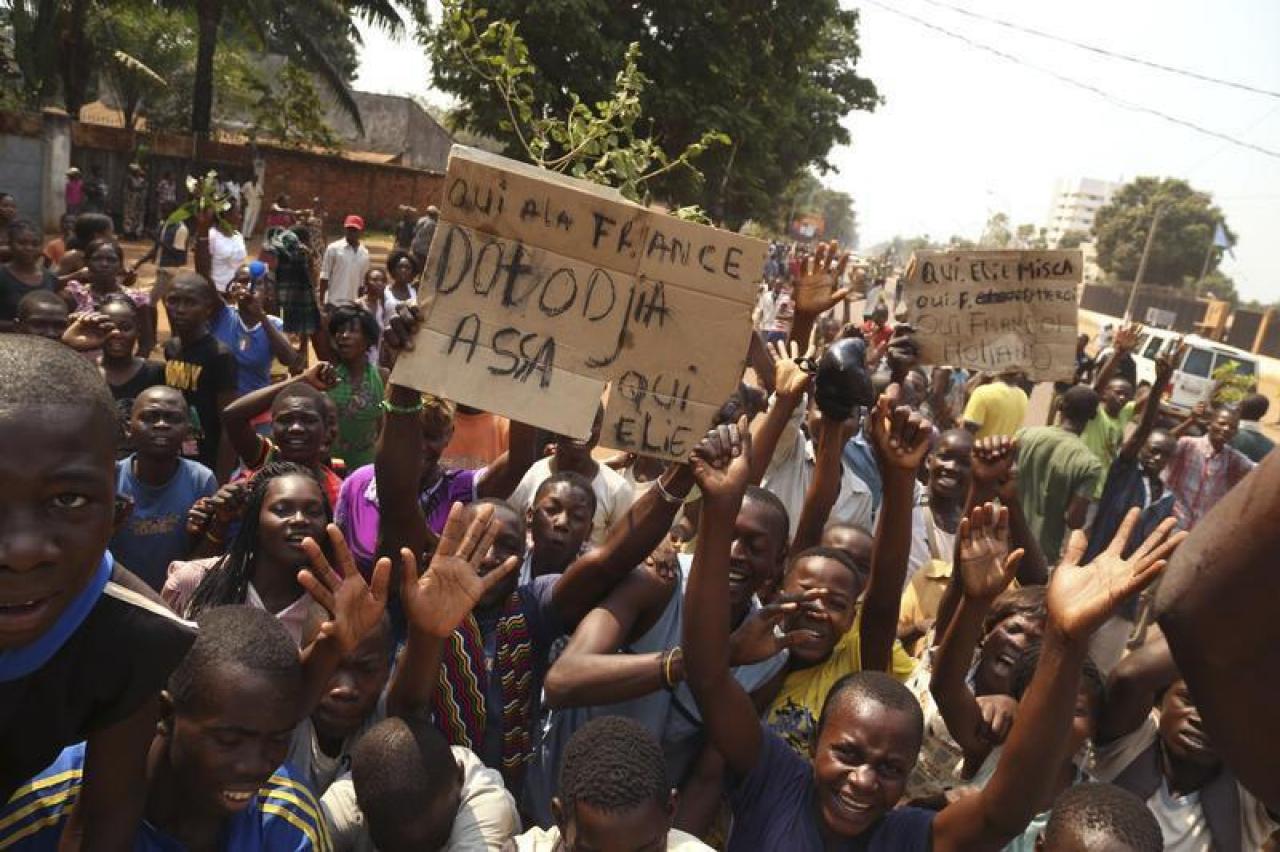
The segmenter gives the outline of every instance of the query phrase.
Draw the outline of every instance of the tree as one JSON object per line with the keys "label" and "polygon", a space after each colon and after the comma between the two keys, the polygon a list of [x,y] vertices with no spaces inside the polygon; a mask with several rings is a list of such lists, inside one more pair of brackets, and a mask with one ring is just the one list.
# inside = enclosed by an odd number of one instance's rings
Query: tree
{"label": "tree", "polygon": [[1013,240],[1013,234],[1010,230],[1010,221],[1008,215],[1002,212],[996,212],[989,217],[979,241],[979,247],[986,249],[1006,249]]}
{"label": "tree", "polygon": [[[661,198],[697,201],[734,228],[747,218],[770,222],[776,214],[775,205],[791,180],[809,166],[826,169],[825,157],[833,145],[850,141],[840,119],[855,109],[872,110],[880,101],[874,85],[854,72],[858,55],[858,12],[840,10],[837,0],[790,0],[786,3],[741,3],[728,0],[655,0],[621,5],[600,0],[484,0],[490,19],[512,21],[528,46],[530,63],[540,72],[530,84],[535,115],[545,108],[561,116],[573,108],[572,91],[587,105],[609,100],[615,75],[632,43],[639,45],[638,70],[652,82],[640,98],[646,122],[638,131],[668,150],[683,150],[713,130],[727,134],[733,144],[709,150],[698,163],[707,178],[700,182],[684,169],[665,174],[654,192]],[[430,55],[435,85],[459,98],[458,123],[473,131],[505,141],[509,156],[526,157],[506,125],[511,121],[502,104],[489,96],[481,72],[466,60],[449,28],[435,24],[420,28],[420,37]],[[467,9],[477,9],[477,3],[465,0]]]}
{"label": "tree", "polygon": [[[230,24],[255,32],[263,45],[279,49],[317,74],[325,83],[340,104],[352,117],[362,134],[363,126],[358,107],[343,71],[342,56],[335,57],[326,51],[325,44],[331,44],[334,32],[343,33],[350,39],[359,38],[351,22],[354,16],[396,32],[403,31],[405,23],[396,7],[386,0],[348,0],[342,3],[329,1],[300,4],[282,0],[194,0],[198,36],[191,124],[193,132],[206,136],[211,129],[214,103],[214,62],[224,27]],[[170,7],[187,8],[191,0],[163,0]],[[407,5],[415,8],[425,0],[411,0]]]}
{"label": "tree", "polygon": [[337,148],[337,140],[325,117],[325,110],[315,86],[309,74],[295,64],[285,64],[275,81],[262,85],[262,95],[253,110],[252,136],[261,135],[289,146],[298,147],[315,147],[331,150]]}
{"label": "tree", "polygon": [[767,220],[773,223],[773,230],[780,234],[787,234],[791,223],[790,218],[800,213],[816,213],[823,217],[825,226],[824,239],[833,239],[850,248],[856,247],[858,238],[856,215],[853,198],[847,193],[826,187],[811,171],[805,170],[795,177],[774,206],[773,215]]}
{"label": "tree", "polygon": [[1042,250],[1048,248],[1046,230],[1029,223],[1017,226],[1014,237],[1018,248]]}
{"label": "tree", "polygon": [[[1109,204],[1098,210],[1093,228],[1099,264],[1113,280],[1132,281],[1136,274],[1156,207],[1161,213],[1143,282],[1179,286],[1199,278],[1217,226],[1221,223],[1231,244],[1235,242],[1234,234],[1226,227],[1224,215],[1208,194],[1194,190],[1186,181],[1170,178],[1141,177],[1119,189]],[[1209,271],[1216,270],[1218,259],[1216,251],[1210,258]]]}
{"label": "tree", "polygon": [[109,13],[95,9],[86,28],[91,41],[102,49],[106,56],[101,68],[102,76],[123,114],[126,129],[134,129],[140,115],[149,104],[160,98],[192,55],[194,45],[189,18],[185,14],[148,6],[122,6]]}
{"label": "tree", "polygon": [[1057,249],[1072,249],[1079,248],[1081,244],[1090,240],[1091,236],[1088,232],[1077,230],[1069,230],[1064,232],[1057,242]]}

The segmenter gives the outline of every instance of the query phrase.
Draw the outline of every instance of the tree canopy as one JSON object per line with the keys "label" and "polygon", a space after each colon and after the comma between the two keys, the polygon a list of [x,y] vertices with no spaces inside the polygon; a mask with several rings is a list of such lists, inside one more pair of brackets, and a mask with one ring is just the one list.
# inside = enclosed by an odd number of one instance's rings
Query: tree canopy
{"label": "tree canopy", "polygon": [[[1136,274],[1156,207],[1162,209],[1143,283],[1179,286],[1199,278],[1217,226],[1222,223],[1229,243],[1234,244],[1235,236],[1226,225],[1224,215],[1207,193],[1196,191],[1186,181],[1170,178],[1139,177],[1118,190],[1110,203],[1098,211],[1093,228],[1099,266],[1115,281],[1132,281]],[[1208,272],[1214,272],[1220,259],[1216,250],[1209,259]]]}
{"label": "tree canopy", "polygon": [[[662,178],[656,193],[667,200],[701,205],[734,228],[749,217],[768,222],[776,213],[777,202],[792,180],[807,167],[827,168],[825,157],[833,146],[851,141],[839,120],[853,110],[871,110],[881,101],[873,83],[858,75],[858,13],[840,9],[837,0],[793,0],[787,3],[746,4],[715,0],[693,4],[674,0],[658,0],[643,4],[616,4],[601,0],[484,0],[489,19],[512,21],[528,46],[530,63],[540,72],[530,81],[536,106],[563,115],[573,108],[571,92],[590,105],[608,100],[631,43],[639,44],[639,71],[652,82],[642,95],[642,112],[651,122],[644,132],[669,151],[697,144],[709,130],[727,134],[732,143],[707,150],[697,163],[706,180],[676,169]],[[420,35],[430,55],[436,85],[460,99],[459,125],[508,143],[507,154],[524,159],[527,154],[511,135],[505,106],[488,95],[481,72],[466,60],[449,29],[424,23]]]}

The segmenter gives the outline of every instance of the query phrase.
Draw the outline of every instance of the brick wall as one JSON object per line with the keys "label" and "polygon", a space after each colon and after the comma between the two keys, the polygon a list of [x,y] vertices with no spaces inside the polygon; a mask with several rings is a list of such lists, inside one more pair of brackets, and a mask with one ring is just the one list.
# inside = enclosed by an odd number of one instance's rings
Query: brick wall
{"label": "brick wall", "polygon": [[312,198],[319,197],[326,212],[328,230],[336,232],[341,218],[350,212],[363,215],[369,227],[390,228],[398,217],[397,206],[408,203],[422,211],[427,205],[440,203],[444,174],[404,166],[372,162],[262,145],[239,144],[167,134],[141,134],[118,128],[74,122],[72,126],[72,162],[86,172],[96,166],[109,183],[112,213],[119,213],[125,170],[140,149],[152,185],[165,171],[171,172],[181,185],[185,176],[215,169],[223,176],[244,180],[252,175],[255,156],[265,161],[265,207],[281,193],[287,193],[296,207],[308,206]]}

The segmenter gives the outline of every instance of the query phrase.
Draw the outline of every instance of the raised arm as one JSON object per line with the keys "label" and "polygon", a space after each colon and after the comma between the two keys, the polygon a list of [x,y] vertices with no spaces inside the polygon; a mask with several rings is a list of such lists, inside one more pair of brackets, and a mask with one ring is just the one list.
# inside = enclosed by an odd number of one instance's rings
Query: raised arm
{"label": "raised arm", "polygon": [[1206,403],[1201,402],[1196,404],[1187,416],[1169,430],[1170,435],[1176,438],[1181,438],[1194,426],[1204,429],[1208,422],[1209,410]]}
{"label": "raised arm", "polygon": [[1099,744],[1106,744],[1130,733],[1140,727],[1150,714],[1157,694],[1178,678],[1178,671],[1166,639],[1157,631],[1151,631],[1145,644],[1137,648],[1120,660],[1108,678],[1106,696],[1095,738]]}
{"label": "raised arm", "polygon": [[1051,581],[1047,598],[1048,617],[1038,666],[1020,707],[993,777],[979,794],[956,802],[940,813],[934,822],[933,847],[938,852],[1002,849],[1009,840],[1022,833],[1033,816],[1046,808],[1056,775],[1052,770],[1065,762],[1071,720],[1074,714],[1081,674],[1092,634],[1111,617],[1121,602],[1156,579],[1183,534],[1170,535],[1174,523],[1168,520],[1126,561],[1119,554],[1138,520],[1138,510],[1131,511],[1109,548],[1088,566],[1078,564],[1088,542],[1082,532],[1073,532],[1064,562],[1058,566]]}
{"label": "raised arm", "polygon": [[1022,585],[1045,585],[1048,581],[1048,566],[1037,539],[1032,533],[1027,522],[1017,490],[1017,478],[1013,470],[1017,455],[1017,439],[1011,436],[987,437],[975,442],[973,457],[973,482],[969,499],[969,508],[997,497],[1009,511],[1009,525],[1011,546],[1024,551],[1015,579]]}
{"label": "raised arm", "polygon": [[957,610],[938,649],[930,682],[930,691],[952,736],[963,750],[967,768],[979,766],[991,751],[992,744],[983,734],[982,715],[978,702],[965,680],[974,654],[980,640],[983,623],[993,601],[1011,582],[1022,551],[1009,552],[1008,509],[989,503],[974,508],[967,518],[962,519],[957,537],[962,594]]}
{"label": "raised arm", "polygon": [[541,430],[518,421],[510,421],[508,450],[487,466],[478,478],[475,486],[478,498],[508,499],[528,470],[540,457],[539,437]]}
{"label": "raised arm", "polygon": [[747,691],[735,680],[730,669],[729,634],[730,617],[729,586],[729,559],[735,521],[749,480],[749,458],[751,439],[743,419],[739,424],[719,427],[720,440],[731,447],[730,459],[718,467],[695,455],[692,466],[704,499],[693,565],[686,590],[682,629],[685,675],[697,703],[711,744],[721,753],[730,769],[740,776],[751,772],[759,759],[762,737],[758,714]]}
{"label": "raised arm", "polygon": [[843,471],[842,450],[857,428],[859,419],[854,418],[841,422],[835,422],[820,414],[813,422],[816,442],[814,475],[807,492],[790,548],[792,552],[800,552],[819,543],[831,511],[839,496]]}
{"label": "raised arm", "polygon": [[1280,813],[1280,739],[1258,734],[1271,730],[1280,701],[1280,620],[1276,613],[1276,556],[1280,548],[1280,453],[1273,453],[1199,521],[1174,558],[1156,597],[1157,617],[1181,674],[1190,688],[1210,738],[1235,775],[1272,810]]}
{"label": "raised arm", "polygon": [[261,294],[240,283],[233,283],[229,288],[229,295],[236,302],[239,313],[247,326],[259,325],[264,329],[273,357],[280,361],[286,368],[293,370],[302,359],[301,353],[292,346],[287,337],[267,316]]}
{"label": "raised arm", "polygon": [[326,362],[318,362],[298,376],[282,382],[271,384],[236,399],[223,409],[221,417],[223,428],[233,450],[246,465],[255,466],[262,456],[263,440],[252,426],[253,419],[269,410],[274,400],[285,387],[294,382],[306,382],[322,392],[332,387],[336,381],[336,375],[332,366]]}
{"label": "raised arm", "polygon": [[1175,363],[1180,363],[1187,346],[1180,338],[1174,345],[1173,352],[1163,351],[1155,359],[1155,381],[1146,399],[1139,422],[1136,427],[1125,439],[1118,454],[1120,458],[1131,459],[1136,458],[1154,429],[1160,410],[1159,400],[1172,375]]}
{"label": "raised arm", "polygon": [[390,680],[387,696],[387,713],[392,716],[426,715],[432,703],[445,643],[474,609],[483,596],[518,567],[519,561],[513,556],[497,568],[482,576],[479,569],[498,533],[492,504],[478,507],[467,522],[467,510],[460,504],[454,504],[427,570],[419,577],[414,553],[407,548],[400,550],[401,572],[400,597],[408,625],[406,642]]}
{"label": "raised arm", "polygon": [[813,255],[805,258],[798,276],[795,281],[795,307],[789,341],[803,351],[809,348],[814,324],[819,316],[847,299],[850,293],[850,288],[840,288],[838,284],[849,261],[849,254],[840,255],[838,243],[819,243]]}
{"label": "raised arm", "polygon": [[774,379],[774,394],[767,411],[752,422],[752,445],[750,463],[751,484],[760,484],[773,459],[781,438],[792,420],[797,407],[802,404],[813,382],[813,371],[806,368],[807,361],[799,356],[800,348],[793,343],[789,348],[782,344],[775,344],[773,369]]}
{"label": "raised arm", "polygon": [[1098,371],[1093,382],[1093,388],[1100,394],[1114,375],[1122,359],[1135,348],[1139,336],[1143,329],[1141,324],[1135,322],[1123,326],[1116,332],[1112,353]]}
{"label": "raised arm", "polygon": [[910,550],[915,476],[928,449],[931,424],[907,407],[898,405],[900,387],[893,383],[880,398],[869,416],[870,436],[876,447],[884,489],[872,558],[871,573],[862,606],[860,628],[861,665],[863,670],[889,671]]}
{"label": "raised arm", "polygon": [[672,464],[664,471],[656,486],[647,490],[612,527],[604,544],[577,558],[560,577],[552,592],[554,604],[567,624],[575,625],[638,565],[646,559],[666,536],[684,499],[693,488],[693,476],[686,464]]}

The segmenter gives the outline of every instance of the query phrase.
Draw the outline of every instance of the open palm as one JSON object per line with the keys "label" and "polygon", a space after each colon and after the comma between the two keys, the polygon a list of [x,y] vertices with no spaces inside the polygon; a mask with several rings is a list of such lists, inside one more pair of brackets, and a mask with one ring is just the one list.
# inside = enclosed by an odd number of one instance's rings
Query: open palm
{"label": "open palm", "polygon": [[520,564],[514,556],[489,573],[480,575],[480,567],[500,531],[492,504],[477,507],[469,523],[465,518],[467,510],[460,504],[453,504],[439,543],[426,571],[419,578],[413,553],[405,548],[401,553],[402,562],[401,597],[406,615],[416,628],[430,636],[445,639],[458,628],[486,593],[505,579]]}
{"label": "open palm", "polygon": [[795,283],[795,309],[797,313],[816,316],[830,309],[848,297],[850,292],[848,288],[837,289],[836,285],[849,261],[849,254],[840,255],[838,243],[821,243],[816,247],[814,255],[805,259]]}
{"label": "open palm", "polygon": [[1072,534],[1064,560],[1054,572],[1047,593],[1047,604],[1050,622],[1071,640],[1084,641],[1111,617],[1122,601],[1139,592],[1155,580],[1167,564],[1167,559],[1186,536],[1185,532],[1173,533],[1176,521],[1167,518],[1128,559],[1121,558],[1122,551],[1138,521],[1139,509],[1130,510],[1108,549],[1087,565],[1079,565],[1088,540],[1079,529]]}
{"label": "open palm", "polygon": [[332,619],[321,624],[318,635],[336,642],[343,654],[352,652],[367,635],[377,627],[386,608],[390,575],[390,561],[382,558],[374,567],[371,583],[367,583],[357,568],[340,530],[336,525],[329,524],[326,530],[337,567],[336,572],[316,541],[310,538],[304,539],[302,546],[312,567],[299,572],[298,581],[316,601],[330,613]]}
{"label": "open palm", "polygon": [[1001,594],[1011,581],[1024,552],[1020,549],[1009,553],[1010,536],[1008,522],[1008,509],[988,503],[974,508],[968,518],[962,518],[958,535],[960,543],[960,571],[965,597],[979,600],[990,600]]}

